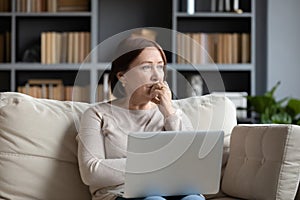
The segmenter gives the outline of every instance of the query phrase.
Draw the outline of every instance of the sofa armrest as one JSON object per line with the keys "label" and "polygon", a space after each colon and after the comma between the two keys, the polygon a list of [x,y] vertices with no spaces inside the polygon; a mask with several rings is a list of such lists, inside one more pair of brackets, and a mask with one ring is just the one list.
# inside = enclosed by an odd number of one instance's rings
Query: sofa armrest
{"label": "sofa armrest", "polygon": [[295,198],[299,182],[300,174],[300,126],[292,125],[239,125],[234,128],[231,136],[230,147],[230,153],[222,181],[222,189],[224,193],[231,196],[246,199],[275,199],[280,200],[293,199]]}
{"label": "sofa armrest", "polygon": [[65,199],[80,200],[91,199],[89,188],[81,181],[77,159],[77,144],[75,139],[77,134],[76,123],[82,114],[90,105],[85,103],[75,102],[68,102],[53,100],[34,98],[24,94],[12,92],[0,93],[0,199],[20,199],[24,200],[41,199]]}

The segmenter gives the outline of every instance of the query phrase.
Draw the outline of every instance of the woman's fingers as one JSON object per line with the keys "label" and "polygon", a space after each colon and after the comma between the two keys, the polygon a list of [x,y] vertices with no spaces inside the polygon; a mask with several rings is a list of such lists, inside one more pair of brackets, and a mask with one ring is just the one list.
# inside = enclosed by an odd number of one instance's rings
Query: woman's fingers
{"label": "woman's fingers", "polygon": [[155,91],[156,90],[169,90],[169,86],[166,84],[162,82],[159,82],[155,84],[151,87],[150,93]]}
{"label": "woman's fingers", "polygon": [[160,83],[156,83],[151,87],[150,94],[152,99],[150,100],[153,102],[158,105],[159,105],[159,108],[163,115],[166,117],[174,113],[174,109],[173,109],[171,100],[172,98],[172,94],[167,83],[165,82],[158,82]]}
{"label": "woman's fingers", "polygon": [[150,95],[152,99],[151,101],[157,104],[163,105],[170,101],[171,101],[171,92],[167,83],[165,82],[160,82],[153,84],[150,91]]}
{"label": "woman's fingers", "polygon": [[151,99],[152,102],[156,104],[160,104],[160,100],[156,97],[155,97]]}

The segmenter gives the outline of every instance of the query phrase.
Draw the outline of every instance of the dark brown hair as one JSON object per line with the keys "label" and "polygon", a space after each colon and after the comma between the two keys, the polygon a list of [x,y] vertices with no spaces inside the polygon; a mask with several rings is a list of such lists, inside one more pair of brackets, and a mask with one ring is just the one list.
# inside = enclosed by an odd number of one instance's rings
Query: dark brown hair
{"label": "dark brown hair", "polygon": [[130,64],[136,59],[145,48],[149,47],[153,47],[157,48],[161,55],[164,63],[164,80],[166,80],[166,66],[167,62],[165,54],[163,50],[160,46],[159,44],[154,41],[150,40],[140,37],[129,37],[121,42],[118,47],[116,55],[116,59],[112,61],[111,70],[109,76],[109,80],[111,91],[115,97],[120,98],[125,96],[125,92],[124,89],[120,83],[117,76],[118,73],[121,72],[125,73],[129,68]]}

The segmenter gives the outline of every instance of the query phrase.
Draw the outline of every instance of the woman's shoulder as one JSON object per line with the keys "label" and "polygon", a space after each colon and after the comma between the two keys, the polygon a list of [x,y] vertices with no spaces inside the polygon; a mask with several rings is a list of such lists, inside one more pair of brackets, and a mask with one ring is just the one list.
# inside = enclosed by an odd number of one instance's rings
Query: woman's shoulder
{"label": "woman's shoulder", "polygon": [[93,113],[98,114],[102,113],[102,114],[107,112],[111,109],[108,108],[110,108],[110,104],[107,102],[99,102],[94,104],[86,110],[85,111],[84,113],[89,113],[89,114]]}

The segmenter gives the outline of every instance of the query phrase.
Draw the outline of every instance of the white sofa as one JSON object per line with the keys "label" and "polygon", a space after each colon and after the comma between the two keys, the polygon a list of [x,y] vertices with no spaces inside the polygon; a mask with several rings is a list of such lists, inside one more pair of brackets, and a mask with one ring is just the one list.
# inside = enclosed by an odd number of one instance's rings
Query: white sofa
{"label": "white sofa", "polygon": [[[0,199],[25,200],[41,199],[46,200],[87,200],[91,198],[87,186],[82,183],[77,165],[77,144],[75,139],[79,120],[81,115],[91,104],[75,102],[67,102],[34,98],[20,93],[7,92],[0,94]],[[236,120],[235,107],[227,98],[213,95],[207,95],[200,97],[196,97],[174,101],[174,105],[182,109],[190,118],[195,128],[205,130],[223,129],[225,133],[223,168],[223,175],[220,191],[217,195],[208,195],[207,198],[223,200],[238,199],[260,199],[264,200],[271,199],[285,200],[294,199],[299,184],[300,162],[300,126],[282,125],[243,125],[236,126]],[[229,153],[229,140],[231,141]]]}

